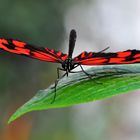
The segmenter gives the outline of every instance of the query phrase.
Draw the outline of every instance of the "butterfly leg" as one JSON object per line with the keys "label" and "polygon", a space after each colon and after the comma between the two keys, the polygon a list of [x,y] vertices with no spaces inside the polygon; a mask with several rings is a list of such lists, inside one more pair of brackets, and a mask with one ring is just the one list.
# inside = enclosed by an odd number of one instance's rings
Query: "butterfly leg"
{"label": "butterfly leg", "polygon": [[57,70],[57,76],[58,80],[60,76],[60,71],[66,71],[63,69],[58,67]]}
{"label": "butterfly leg", "polygon": [[55,101],[56,95],[56,90],[58,83],[61,79],[67,75],[68,75],[68,74],[67,70],[66,73],[65,73],[60,77],[59,71],[61,70],[62,71],[66,71],[63,69],[58,67],[57,70],[57,75],[58,77],[56,81],[55,79],[55,84],[53,88],[55,89],[54,93],[55,91],[53,99],[51,103],[51,104]]}
{"label": "butterfly leg", "polygon": [[[85,73],[85,76],[86,74],[91,81],[92,77],[96,76],[96,74],[90,74],[85,71],[81,65],[79,65],[83,73]],[[98,84],[103,84],[101,82],[93,81]]]}
{"label": "butterfly leg", "polygon": [[83,73],[85,73],[85,75],[87,75],[89,79],[92,79],[92,76],[96,76],[94,75],[88,74],[83,68],[81,65],[79,65]]}
{"label": "butterfly leg", "polygon": [[[60,71],[66,71],[63,69],[58,67],[57,70],[57,79],[56,82],[59,78],[60,80]],[[56,87],[55,86],[53,87],[52,88],[52,89]]]}
{"label": "butterfly leg", "polygon": [[[79,66],[81,67],[83,73],[84,73],[89,77],[90,77],[91,80],[92,76],[96,76],[94,75],[88,74],[83,68],[82,66],[78,64],[79,65],[77,65],[72,69],[74,69]],[[77,73],[81,71],[79,71],[70,71],[70,73]]]}

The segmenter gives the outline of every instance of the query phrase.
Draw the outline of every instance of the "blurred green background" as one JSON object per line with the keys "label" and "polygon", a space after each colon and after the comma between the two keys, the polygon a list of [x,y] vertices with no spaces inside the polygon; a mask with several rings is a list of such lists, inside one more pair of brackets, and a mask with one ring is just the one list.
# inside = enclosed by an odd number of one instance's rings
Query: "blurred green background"
{"label": "blurred green background", "polygon": [[[66,108],[35,112],[27,114],[21,118],[9,125],[7,123],[9,116],[19,107],[33,96],[38,90],[47,88],[57,77],[56,72],[57,64],[47,63],[32,59],[11,54],[0,50],[0,121],[0,140],[82,140],[97,140],[101,139],[108,140],[140,140],[140,98],[139,91],[135,92],[135,93],[123,95],[102,101],[95,102]],[[17,39],[34,45],[46,47],[67,52],[68,42],[68,37],[70,29],[75,28],[78,33],[78,38],[74,55],[86,50],[95,51],[99,51],[105,48],[109,45],[111,47],[110,51],[117,51],[131,49],[140,49],[140,20],[139,16],[140,2],[137,0],[132,1],[130,0],[119,1],[103,0],[42,0],[39,1],[35,0],[22,1],[24,0],[0,0],[0,37]]]}

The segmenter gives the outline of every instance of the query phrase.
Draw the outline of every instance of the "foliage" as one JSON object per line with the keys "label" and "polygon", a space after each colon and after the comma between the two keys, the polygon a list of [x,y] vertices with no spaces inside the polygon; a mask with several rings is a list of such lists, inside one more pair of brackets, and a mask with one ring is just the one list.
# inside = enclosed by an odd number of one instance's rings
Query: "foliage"
{"label": "foliage", "polygon": [[52,102],[54,97],[55,92],[54,91],[54,84],[52,85],[48,88],[44,90],[39,91],[33,98],[26,103],[13,114],[9,120],[9,123],[13,121],[25,113],[37,110],[43,110],[51,108],[59,108],[87,102],[104,99],[107,98],[124,93],[134,90],[139,89],[140,87],[140,65],[138,64],[134,64],[130,65],[122,65],[114,66],[94,67],[86,71],[88,73],[92,75],[92,79],[85,75],[82,71],[71,75],[67,77],[62,78],[57,86],[57,91],[56,93],[57,95],[54,102]]}

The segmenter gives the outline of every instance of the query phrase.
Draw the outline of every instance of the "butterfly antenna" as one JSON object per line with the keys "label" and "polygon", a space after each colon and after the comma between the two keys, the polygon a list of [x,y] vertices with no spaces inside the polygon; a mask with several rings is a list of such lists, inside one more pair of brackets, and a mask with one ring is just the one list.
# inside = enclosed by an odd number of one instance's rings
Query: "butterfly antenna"
{"label": "butterfly antenna", "polygon": [[104,52],[110,48],[109,46],[99,52],[100,53]]}

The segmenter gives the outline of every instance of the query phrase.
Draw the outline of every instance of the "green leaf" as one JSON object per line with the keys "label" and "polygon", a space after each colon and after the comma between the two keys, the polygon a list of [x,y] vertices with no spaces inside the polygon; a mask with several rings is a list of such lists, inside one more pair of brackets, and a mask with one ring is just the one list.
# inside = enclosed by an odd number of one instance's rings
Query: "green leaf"
{"label": "green leaf", "polygon": [[56,96],[55,101],[52,103],[54,96],[54,85],[52,85],[48,88],[44,90],[40,90],[36,95],[21,107],[12,115],[8,122],[9,123],[13,121],[18,118],[25,113],[37,110],[45,110],[51,108],[58,108],[75,105],[76,104],[84,103],[92,101],[99,100],[111,97],[120,94],[135,90],[140,88],[140,64],[134,64],[130,65],[104,66],[93,67],[88,70],[86,70],[86,72],[93,75],[92,79],[90,78],[82,72],[75,73],[63,78],[58,82]]}

